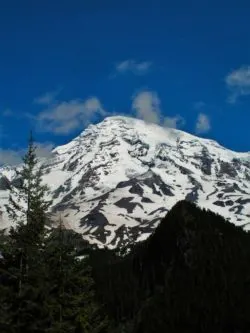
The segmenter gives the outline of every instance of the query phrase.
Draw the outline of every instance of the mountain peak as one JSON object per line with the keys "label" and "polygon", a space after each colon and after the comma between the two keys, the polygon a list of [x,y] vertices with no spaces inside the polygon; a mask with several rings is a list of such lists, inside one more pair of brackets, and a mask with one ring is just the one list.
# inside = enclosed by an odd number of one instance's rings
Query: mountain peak
{"label": "mountain peak", "polygon": [[[50,198],[53,203],[51,212],[55,217],[60,213],[64,220],[65,225],[84,235],[87,240],[98,244],[113,247],[124,244],[132,239],[141,240],[149,236],[167,212],[180,200],[186,200],[220,214],[234,223],[248,228],[250,213],[250,165],[249,154],[233,152],[221,146],[213,140],[203,139],[176,129],[165,128],[155,124],[148,123],[134,118],[119,116],[112,116],[95,125],[91,125],[87,128],[77,137],[67,144],[53,149],[51,157],[41,162],[44,173],[44,182],[50,186],[51,192]],[[3,185],[0,189],[0,209],[3,213],[4,226],[8,225],[5,209],[8,199],[8,189]],[[0,175],[7,177],[12,186],[17,186],[15,171],[11,168],[1,168]],[[6,179],[0,183],[6,185]]]}

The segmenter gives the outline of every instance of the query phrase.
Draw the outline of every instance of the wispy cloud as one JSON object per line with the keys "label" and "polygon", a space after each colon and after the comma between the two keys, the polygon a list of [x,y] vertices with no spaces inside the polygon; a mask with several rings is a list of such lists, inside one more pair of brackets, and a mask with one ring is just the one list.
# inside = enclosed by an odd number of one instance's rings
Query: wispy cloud
{"label": "wispy cloud", "polygon": [[184,126],[185,124],[185,120],[182,116],[178,115],[177,115],[173,117],[165,117],[164,120],[164,125],[165,127],[176,128],[180,128]]}
{"label": "wispy cloud", "polygon": [[132,109],[136,112],[136,117],[144,120],[145,121],[155,123],[160,123],[161,119],[161,114],[160,103],[161,103],[157,93],[150,91],[142,91],[133,97],[132,105]]}
{"label": "wispy cloud", "polygon": [[182,127],[185,123],[184,118],[179,115],[176,115],[172,117],[165,116],[162,112],[161,107],[161,102],[159,97],[157,93],[152,91],[142,91],[135,95],[132,99],[132,108],[135,113],[136,117],[145,121],[153,123],[160,124],[166,127],[177,128]]}
{"label": "wispy cloud", "polygon": [[107,114],[104,109],[101,103],[97,97],[91,97],[86,100],[76,99],[68,101],[63,101],[54,103],[50,105],[44,110],[39,113],[35,118],[37,120],[38,128],[41,131],[50,132],[57,135],[63,135],[68,134],[77,129],[84,126],[88,125],[92,121],[98,116],[104,116]]}
{"label": "wispy cloud", "polygon": [[51,156],[51,153],[54,147],[55,147],[54,143],[46,141],[46,142],[41,143],[37,142],[35,142],[36,149],[36,153],[38,157],[43,158],[47,158]]}
{"label": "wispy cloud", "polygon": [[116,74],[113,76],[115,76],[118,74],[122,74],[131,73],[135,75],[144,75],[148,73],[152,66],[152,62],[147,61],[139,62],[136,61],[132,59],[128,59],[128,60],[123,61],[116,64],[115,69]]}
{"label": "wispy cloud", "polygon": [[49,105],[54,102],[56,97],[57,97],[61,90],[62,89],[58,89],[56,90],[51,92],[47,92],[44,94],[40,96],[35,98],[33,102],[36,104],[43,105]]}
{"label": "wispy cloud", "polygon": [[196,123],[196,133],[198,134],[207,133],[211,128],[210,120],[208,116],[209,115],[203,114],[205,113],[200,113],[198,116]]}
{"label": "wispy cloud", "polygon": [[239,68],[235,70],[234,70],[226,76],[225,81],[227,86],[230,91],[230,95],[228,99],[229,104],[230,103],[235,103],[240,96],[249,95],[250,95],[250,66],[243,66]]}
{"label": "wispy cloud", "polygon": [[[22,158],[26,152],[26,149],[16,149],[18,150],[10,149],[0,149],[0,165],[17,165],[21,163],[22,163]],[[36,151],[37,157],[42,158],[46,158],[50,156],[51,154],[52,149],[54,148],[54,144],[50,142],[46,142],[42,143],[35,142],[35,146],[37,147]]]}
{"label": "wispy cloud", "polygon": [[8,149],[1,149],[0,147],[0,165],[17,165],[21,163],[22,162],[22,158],[20,152],[14,150]]}

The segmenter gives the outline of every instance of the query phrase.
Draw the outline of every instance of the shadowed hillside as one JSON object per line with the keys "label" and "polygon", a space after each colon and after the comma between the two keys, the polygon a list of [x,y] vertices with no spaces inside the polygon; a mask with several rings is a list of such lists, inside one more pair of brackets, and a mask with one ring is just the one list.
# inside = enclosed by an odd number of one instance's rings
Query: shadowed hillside
{"label": "shadowed hillside", "polygon": [[115,332],[131,332],[135,333],[160,332],[250,332],[250,237],[248,233],[233,225],[214,213],[200,209],[195,205],[185,201],[181,201],[175,205],[163,220],[149,239],[135,246],[130,253],[122,259],[116,255],[114,251],[104,250],[93,253],[90,257],[98,293],[117,329]]}

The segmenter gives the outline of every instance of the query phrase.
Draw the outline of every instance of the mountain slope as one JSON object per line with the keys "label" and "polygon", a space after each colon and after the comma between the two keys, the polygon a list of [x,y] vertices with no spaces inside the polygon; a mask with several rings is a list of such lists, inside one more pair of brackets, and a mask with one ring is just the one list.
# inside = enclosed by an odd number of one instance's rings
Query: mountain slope
{"label": "mountain slope", "polygon": [[90,253],[90,261],[97,291],[100,302],[106,305],[109,317],[113,319],[116,327],[112,332],[155,333],[160,332],[183,333],[197,332],[202,333],[225,333],[234,332],[249,333],[250,321],[249,315],[250,307],[250,285],[249,281],[250,271],[249,265],[250,255],[250,233],[245,232],[214,213],[200,209],[196,205],[186,201],[180,201],[168,212],[154,232],[148,239],[132,247],[130,252],[127,256],[119,257],[113,251],[101,250]]}
{"label": "mountain slope", "polygon": [[[169,209],[178,201],[184,199],[191,201],[222,215],[237,225],[241,225],[247,228],[250,221],[250,153],[237,153],[226,149],[214,141],[200,138],[178,130],[168,129],[136,119],[116,116],[107,118],[97,125],[91,125],[76,138],[69,143],[54,149],[51,158],[41,161],[45,173],[44,181],[50,185],[53,204],[51,212],[56,215],[61,214],[65,221],[65,225],[83,234],[88,241],[113,247],[123,244],[132,238],[140,240],[145,238],[149,235]],[[9,185],[18,187],[18,181],[12,168],[7,167],[0,169],[0,208],[3,212],[1,227],[9,226],[4,207],[7,202]]]}

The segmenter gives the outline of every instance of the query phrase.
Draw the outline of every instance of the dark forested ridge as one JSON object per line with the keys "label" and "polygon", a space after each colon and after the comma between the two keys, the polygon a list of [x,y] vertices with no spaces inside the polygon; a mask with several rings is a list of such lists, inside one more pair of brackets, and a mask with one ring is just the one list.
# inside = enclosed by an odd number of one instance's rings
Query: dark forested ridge
{"label": "dark forested ridge", "polygon": [[184,201],[178,202],[162,221],[151,237],[142,243],[135,245],[129,255],[122,258],[115,255],[114,251],[102,250],[93,252],[90,257],[98,295],[102,303],[106,305],[106,310],[115,327],[114,332],[131,332],[135,333],[160,332],[219,332],[250,332],[250,235],[212,212],[203,210],[191,203]]}
{"label": "dark forested ridge", "polygon": [[50,204],[46,199],[47,187],[42,184],[42,172],[37,166],[34,143],[31,134],[28,152],[24,158],[24,165],[20,173],[22,179],[18,193],[12,187],[10,198],[9,214],[14,223],[8,234],[0,232],[0,333],[160,333],[245,333],[250,332],[250,234],[235,226],[216,214],[200,209],[196,205],[186,201],[181,201],[174,206],[151,236],[145,242],[130,244],[118,250],[95,249],[85,242],[80,235],[65,229],[60,218],[56,227],[48,219],[47,210]]}

